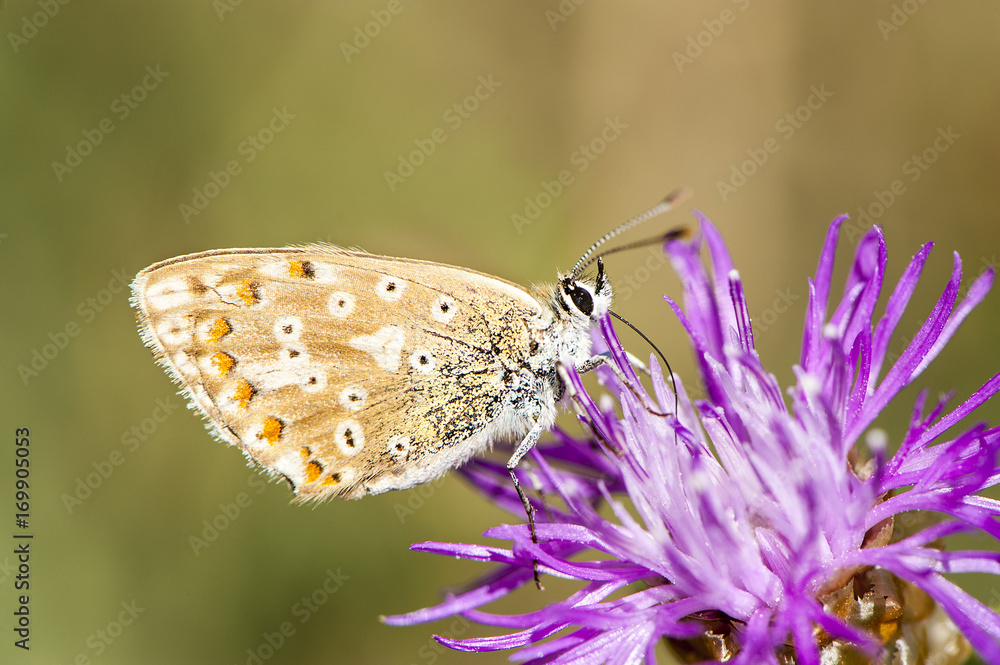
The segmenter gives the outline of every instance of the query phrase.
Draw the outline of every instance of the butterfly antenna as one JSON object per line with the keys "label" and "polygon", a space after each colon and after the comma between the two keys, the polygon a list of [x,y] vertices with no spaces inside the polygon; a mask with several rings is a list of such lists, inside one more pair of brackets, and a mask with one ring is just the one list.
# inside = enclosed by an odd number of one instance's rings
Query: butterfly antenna
{"label": "butterfly antenna", "polygon": [[651,238],[607,251],[597,256],[592,256],[594,252],[607,242],[618,235],[634,227],[671,210],[688,198],[691,194],[691,189],[684,187],[669,194],[657,205],[643,213],[629,220],[607,234],[592,245],[578,261],[570,273],[571,279],[576,279],[581,275],[583,270],[599,257],[625,249],[629,249],[677,238],[686,234],[686,229],[676,230]]}

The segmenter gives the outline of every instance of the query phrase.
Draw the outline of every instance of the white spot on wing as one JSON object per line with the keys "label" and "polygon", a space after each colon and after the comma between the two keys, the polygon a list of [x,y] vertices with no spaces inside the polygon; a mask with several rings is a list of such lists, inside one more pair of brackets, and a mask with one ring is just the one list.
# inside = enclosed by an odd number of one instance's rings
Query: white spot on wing
{"label": "white spot on wing", "polygon": [[179,351],[171,357],[173,364],[181,375],[188,379],[199,376],[199,370],[188,354],[183,351]]}
{"label": "white spot on wing", "polygon": [[216,377],[220,376],[220,371],[218,366],[213,361],[214,353],[204,355],[198,359],[199,373],[203,376],[209,376]]}
{"label": "white spot on wing", "polygon": [[402,461],[406,459],[409,453],[411,446],[411,441],[410,437],[403,435],[394,435],[389,438],[388,445],[388,453],[395,459]]}
{"label": "white spot on wing", "polygon": [[356,337],[350,340],[350,345],[354,348],[371,355],[379,366],[388,371],[397,371],[400,365],[402,348],[405,338],[405,331],[400,326],[383,326],[375,334]]}
{"label": "white spot on wing", "polygon": [[270,445],[263,437],[263,425],[258,422],[247,427],[245,435],[241,437],[244,444],[251,448],[263,450],[269,449]]}
{"label": "white spot on wing", "polygon": [[[216,400],[216,404],[220,411],[225,414],[230,415],[240,412],[241,402],[237,395],[238,386],[234,386],[220,392],[218,399]],[[256,437],[250,440],[256,441]]]}
{"label": "white spot on wing", "polygon": [[305,468],[300,455],[297,451],[287,453],[278,458],[273,464],[273,469],[286,477],[297,487],[305,482]]}
{"label": "white spot on wing", "polygon": [[432,354],[427,349],[418,349],[409,357],[409,361],[413,369],[421,373],[428,373],[434,369],[436,361]]}
{"label": "white spot on wing", "polygon": [[185,279],[177,277],[169,279],[153,284],[146,289],[145,298],[147,304],[151,310],[164,310],[179,307],[192,301],[192,295]]}
{"label": "white spot on wing", "polygon": [[301,345],[295,344],[283,345],[279,355],[281,361],[293,365],[307,365],[310,361],[310,356]]}
{"label": "white spot on wing", "polygon": [[338,478],[338,484],[342,486],[348,486],[354,482],[357,474],[354,469],[348,467],[344,467],[337,470],[330,474],[330,476],[336,475]]}
{"label": "white spot on wing", "polygon": [[307,392],[320,392],[326,389],[327,385],[327,374],[318,367],[313,367],[311,371],[307,372],[302,388]]}
{"label": "white spot on wing", "polygon": [[449,323],[457,311],[457,304],[455,300],[449,296],[442,294],[436,300],[431,307],[432,318],[439,323]]}
{"label": "white spot on wing", "polygon": [[204,343],[209,343],[210,341],[218,341],[214,334],[214,327],[218,318],[216,317],[207,317],[198,322],[198,323],[195,327],[195,337],[197,341]]}
{"label": "white spot on wing", "polygon": [[190,320],[183,316],[175,316],[162,321],[157,327],[155,332],[164,345],[169,346],[178,346],[190,340],[192,336],[192,326]]}
{"label": "white spot on wing", "polygon": [[203,272],[199,272],[198,276],[201,282],[210,289],[216,288],[221,280],[221,274],[211,274]]}
{"label": "white spot on wing", "polygon": [[367,391],[363,388],[359,386],[349,386],[340,393],[339,400],[340,404],[346,409],[350,411],[358,411],[363,407],[367,396]]}
{"label": "white spot on wing", "polygon": [[376,287],[376,294],[381,298],[387,301],[392,302],[399,300],[406,286],[406,282],[397,278],[386,275],[380,280]]}
{"label": "white spot on wing", "polygon": [[286,316],[277,318],[274,328],[274,333],[277,339],[282,342],[295,342],[299,340],[302,330],[302,320],[296,316]]}
{"label": "white spot on wing", "polygon": [[238,307],[246,307],[263,304],[266,300],[263,294],[265,290],[265,284],[251,283],[247,281],[243,281],[238,283],[230,283],[217,287],[214,291],[222,302]]}
{"label": "white spot on wing", "polygon": [[352,456],[361,451],[364,446],[364,433],[360,426],[356,421],[350,420],[345,420],[338,425],[335,431],[334,439],[337,446],[344,455]]}
{"label": "white spot on wing", "polygon": [[284,259],[279,260],[274,260],[261,266],[260,270],[263,275],[272,279],[288,279],[290,276],[289,261]]}
{"label": "white spot on wing", "polygon": [[260,393],[275,391],[287,386],[297,386],[310,391],[320,390],[326,387],[327,383],[326,375],[322,368],[315,363],[303,362],[299,363],[283,358],[277,361],[265,363],[248,361],[241,365],[241,373]]}
{"label": "white spot on wing", "polygon": [[355,305],[355,300],[353,295],[343,292],[336,292],[331,295],[328,307],[331,314],[336,317],[341,318],[345,318],[351,314]]}
{"label": "white spot on wing", "polygon": [[316,282],[327,284],[333,284],[337,282],[339,277],[338,270],[333,264],[322,262],[313,262],[314,278]]}

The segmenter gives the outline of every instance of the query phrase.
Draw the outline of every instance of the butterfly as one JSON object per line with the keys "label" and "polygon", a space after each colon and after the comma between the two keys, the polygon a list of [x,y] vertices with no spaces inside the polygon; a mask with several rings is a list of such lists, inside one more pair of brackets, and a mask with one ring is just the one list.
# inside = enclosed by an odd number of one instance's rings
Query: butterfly
{"label": "butterfly", "polygon": [[[613,236],[674,206],[687,192],[680,190],[596,242],[555,285],[531,289],[470,269],[412,259],[381,256],[324,245],[279,248],[214,250],[167,259],[139,272],[131,288],[142,338],[219,440],[239,448],[252,463],[288,481],[299,499],[354,498],[412,487],[435,478],[506,437],[518,442],[507,466],[530,519],[531,511],[513,469],[555,419],[567,388],[560,369],[570,366],[583,373],[605,363],[605,356],[591,354],[591,328],[612,306],[612,287],[596,249]],[[596,260],[596,277],[583,277],[583,271]]]}

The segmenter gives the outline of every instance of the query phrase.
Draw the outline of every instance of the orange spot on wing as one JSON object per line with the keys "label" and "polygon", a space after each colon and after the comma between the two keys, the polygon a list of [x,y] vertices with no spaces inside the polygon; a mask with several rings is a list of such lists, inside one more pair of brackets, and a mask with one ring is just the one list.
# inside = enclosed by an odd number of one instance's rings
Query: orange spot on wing
{"label": "orange spot on wing", "polygon": [[272,417],[268,417],[264,420],[261,433],[260,433],[259,437],[266,440],[272,445],[277,442],[281,435],[283,427],[282,423],[276,418]]}
{"label": "orange spot on wing", "polygon": [[211,361],[218,371],[221,376],[226,376],[234,365],[235,361],[233,357],[223,352],[217,352],[212,356]]}
{"label": "orange spot on wing", "polygon": [[300,451],[300,455],[304,462],[306,460],[311,456],[311,450],[307,447],[302,447]]}
{"label": "orange spot on wing", "polygon": [[306,482],[314,482],[322,475],[323,469],[319,463],[313,461],[306,464]]}
{"label": "orange spot on wing", "polygon": [[254,389],[248,381],[244,380],[237,385],[235,390],[234,397],[239,404],[240,409],[248,409],[249,403],[255,392]]}
{"label": "orange spot on wing", "polygon": [[333,473],[323,481],[322,486],[332,486],[337,485],[341,483],[341,477],[339,473]]}
{"label": "orange spot on wing", "polygon": [[289,276],[297,278],[313,278],[315,275],[315,270],[313,264],[308,261],[291,261],[289,264]]}
{"label": "orange spot on wing", "polygon": [[236,295],[247,305],[252,305],[257,302],[258,298],[255,284],[249,280],[245,280],[236,287]]}
{"label": "orange spot on wing", "polygon": [[220,317],[214,321],[208,333],[208,343],[217,343],[221,338],[230,333],[232,329],[229,323],[225,319]]}

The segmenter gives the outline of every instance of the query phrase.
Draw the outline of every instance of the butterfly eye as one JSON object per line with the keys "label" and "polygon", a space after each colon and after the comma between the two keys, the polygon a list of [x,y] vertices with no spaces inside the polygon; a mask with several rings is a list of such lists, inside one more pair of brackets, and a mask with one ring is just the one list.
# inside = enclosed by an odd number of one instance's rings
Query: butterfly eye
{"label": "butterfly eye", "polygon": [[594,307],[593,298],[590,292],[586,289],[574,283],[572,286],[568,284],[564,286],[564,291],[572,300],[576,308],[583,314],[589,317],[593,313]]}

